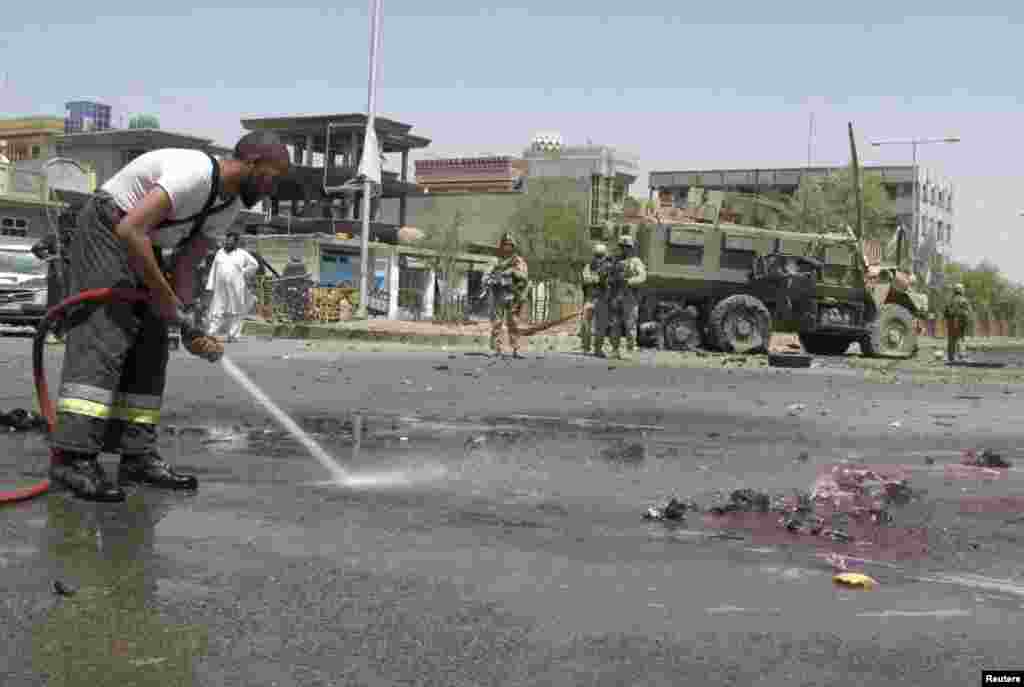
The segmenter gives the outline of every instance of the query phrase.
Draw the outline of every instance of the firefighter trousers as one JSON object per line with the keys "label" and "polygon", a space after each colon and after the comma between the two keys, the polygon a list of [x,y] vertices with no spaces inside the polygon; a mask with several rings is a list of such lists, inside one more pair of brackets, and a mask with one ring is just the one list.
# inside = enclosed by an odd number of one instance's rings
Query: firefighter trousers
{"label": "firefighter trousers", "polygon": [[[61,450],[92,454],[107,452],[139,456],[155,449],[168,361],[168,327],[146,302],[135,304],[118,303],[102,304],[82,303],[66,315],[66,346],[57,406],[57,424],[51,442]],[[78,214],[78,229],[70,242],[67,291],[72,294],[85,290],[110,287],[143,290],[143,282],[130,266],[127,250],[112,231],[122,214],[109,195],[99,191]]]}

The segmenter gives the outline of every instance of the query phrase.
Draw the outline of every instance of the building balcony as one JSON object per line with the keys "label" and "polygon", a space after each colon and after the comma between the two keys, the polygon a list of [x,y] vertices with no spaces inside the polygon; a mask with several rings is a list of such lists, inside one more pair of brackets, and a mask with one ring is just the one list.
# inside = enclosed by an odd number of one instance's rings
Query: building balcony
{"label": "building balcony", "polygon": [[[323,167],[316,167],[293,165],[287,177],[281,180],[273,196],[280,201],[293,201],[321,197],[325,183]],[[397,198],[420,191],[416,183],[401,181],[399,173],[382,171],[382,198]],[[358,177],[358,168],[354,166],[336,166],[328,169],[326,183],[330,187],[338,187]]]}

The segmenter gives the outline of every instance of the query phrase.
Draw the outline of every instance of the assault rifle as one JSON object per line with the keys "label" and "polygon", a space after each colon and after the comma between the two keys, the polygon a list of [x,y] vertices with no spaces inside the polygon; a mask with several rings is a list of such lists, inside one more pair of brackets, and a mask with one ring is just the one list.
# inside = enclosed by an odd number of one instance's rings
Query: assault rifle
{"label": "assault rifle", "polygon": [[496,304],[510,303],[513,298],[512,288],[513,284],[512,275],[505,272],[495,272],[493,271],[488,273],[483,277],[481,294],[477,297],[481,300],[493,292]]}

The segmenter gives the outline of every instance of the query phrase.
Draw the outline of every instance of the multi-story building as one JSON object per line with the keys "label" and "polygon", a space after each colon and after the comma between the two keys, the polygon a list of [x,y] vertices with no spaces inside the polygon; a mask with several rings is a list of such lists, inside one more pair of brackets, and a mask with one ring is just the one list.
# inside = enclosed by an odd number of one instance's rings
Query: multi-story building
{"label": "multi-story building", "polygon": [[[864,167],[865,173],[879,175],[893,202],[897,220],[909,233],[912,246],[921,247],[934,244],[936,252],[949,257],[954,226],[954,188],[951,182],[928,169],[918,166],[916,181],[912,165],[873,165]],[[795,193],[803,176],[820,177],[837,172],[841,166],[759,169],[715,169],[672,171],[652,171],[649,176],[649,186],[652,200],[657,198],[659,205],[684,207],[690,187],[694,187],[731,192],[754,193],[779,192],[787,194]],[[915,181],[918,187],[918,227],[913,226]]]}
{"label": "multi-story building", "polygon": [[31,116],[0,119],[0,154],[22,169],[39,170],[46,161],[54,157],[56,138],[63,133],[63,121],[60,117],[46,116]]}
{"label": "multi-story building", "polygon": [[[68,194],[64,192],[69,178],[57,179],[57,188],[52,190],[44,172],[19,166],[12,162],[0,162],[0,236],[36,239],[43,237],[65,220],[61,216],[70,210]],[[95,187],[95,175],[88,172],[72,184],[79,193],[91,192]]]}
{"label": "multi-story building", "polygon": [[65,104],[64,132],[69,134],[107,130],[111,128],[111,107],[100,103],[89,101],[73,101]]}
{"label": "multi-story building", "polygon": [[440,159],[424,159],[415,162],[416,183],[426,193],[436,194],[443,193],[489,193],[512,192],[520,190],[525,177],[528,172],[528,165],[525,160],[508,156],[481,156]]}
{"label": "multi-story building", "polygon": [[536,135],[530,146],[523,154],[528,166],[528,178],[558,177],[576,179],[586,196],[586,211],[589,221],[590,237],[594,240],[609,240],[622,211],[630,187],[639,175],[638,158],[608,146],[588,143],[583,145],[565,145],[558,133]]}
{"label": "multi-story building", "polygon": [[215,156],[227,156],[232,150],[217,145],[211,139],[156,129],[108,129],[103,131],[84,132],[57,136],[55,147],[57,156],[67,157],[91,167],[96,173],[97,182],[100,186],[127,164],[144,153],[163,148],[181,148],[203,150]]}
{"label": "multi-story building", "polygon": [[0,119],[0,236],[33,239],[40,238],[50,231],[55,220],[66,208],[66,204],[51,193],[43,169],[44,164],[56,155],[56,141],[63,131],[63,119],[51,115]]}

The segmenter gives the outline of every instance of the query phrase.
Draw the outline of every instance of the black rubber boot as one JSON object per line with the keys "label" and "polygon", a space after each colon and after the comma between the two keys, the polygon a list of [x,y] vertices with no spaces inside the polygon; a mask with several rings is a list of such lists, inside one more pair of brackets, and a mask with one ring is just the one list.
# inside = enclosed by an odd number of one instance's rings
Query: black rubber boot
{"label": "black rubber boot", "polygon": [[121,485],[134,484],[141,484],[154,487],[179,490],[196,490],[199,482],[195,476],[176,473],[168,463],[162,460],[158,454],[153,452],[147,454],[122,457],[118,473],[118,480]]}
{"label": "black rubber boot", "polygon": [[96,456],[63,452],[50,470],[50,477],[53,482],[69,490],[80,498],[91,501],[108,502],[120,502],[125,500],[125,493],[107,477]]}

